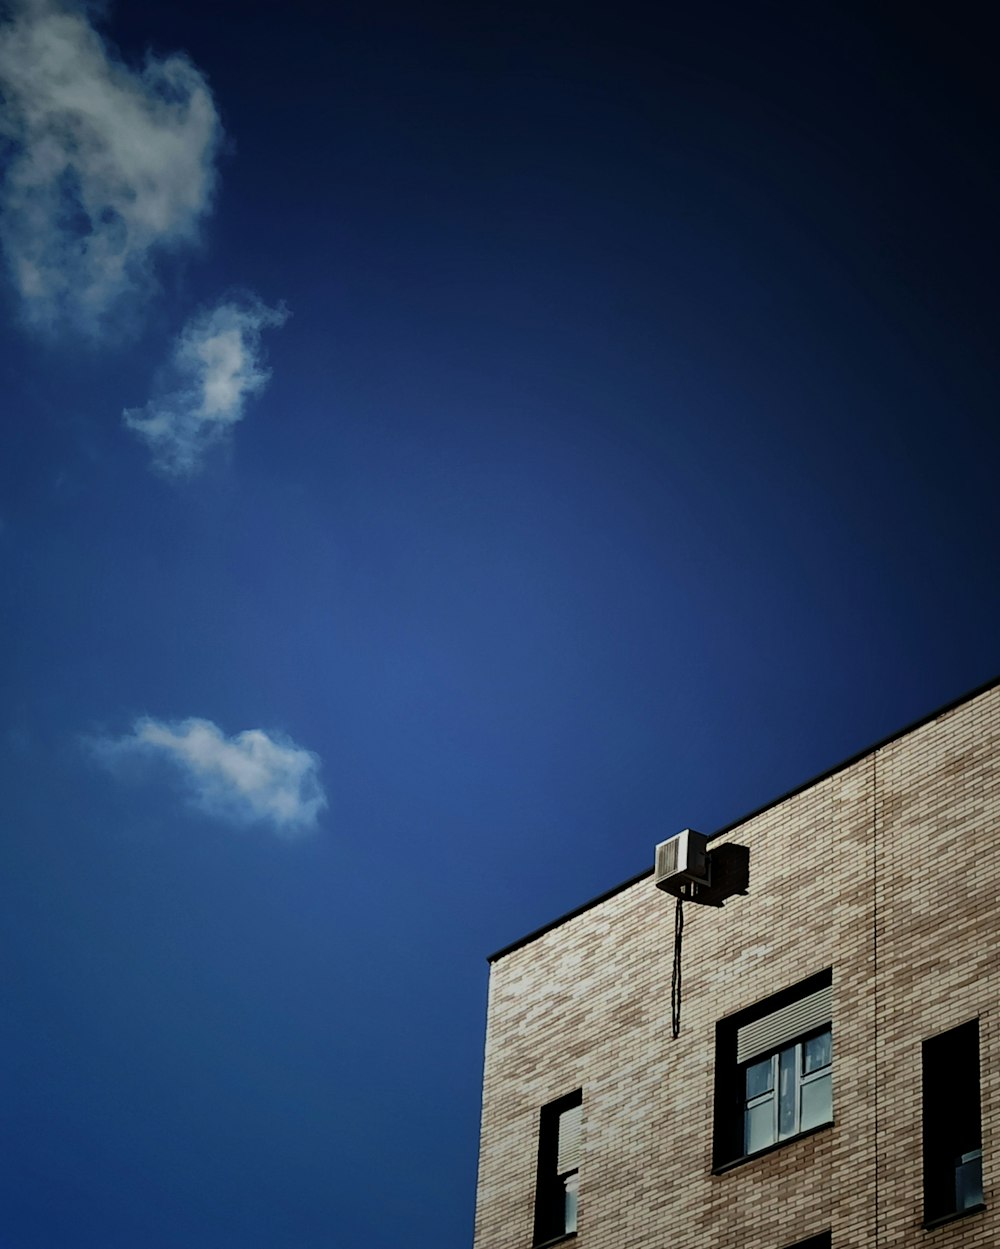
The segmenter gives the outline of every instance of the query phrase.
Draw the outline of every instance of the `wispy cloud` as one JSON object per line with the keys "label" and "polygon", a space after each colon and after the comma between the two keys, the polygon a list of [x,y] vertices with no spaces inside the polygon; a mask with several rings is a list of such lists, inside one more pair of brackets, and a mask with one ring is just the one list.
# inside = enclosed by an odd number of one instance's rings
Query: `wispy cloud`
{"label": "wispy cloud", "polygon": [[226,301],[194,317],[179,334],[169,365],[162,371],[156,394],[144,407],[124,410],[123,422],[150,446],[155,467],[170,476],[192,476],[202,468],[207,449],[226,438],[235,424],[243,418],[246,399],[264,389],[271,375],[265,365],[260,340],[263,330],[282,326],[289,316],[287,308],[268,308],[253,294]]}
{"label": "wispy cloud", "polygon": [[211,720],[194,718],[168,723],[144,716],[136,721],[130,734],[88,740],[93,754],[113,772],[126,770],[138,760],[164,761],[182,783],[193,806],[215,817],[240,826],[264,822],[283,834],[295,834],[312,828],[328,802],[319,779],[319,757],[283,736],[252,728],[228,738]]}
{"label": "wispy cloud", "polygon": [[115,57],[79,7],[50,0],[15,0],[0,31],[0,138],[8,143],[10,153],[0,195],[0,240],[29,325],[49,332],[70,328],[93,337],[121,327],[125,314],[154,287],[153,262],[158,251],[194,241],[202,214],[210,207],[221,128],[208,85],[199,71],[185,55],[148,56],[140,69],[132,70]]}

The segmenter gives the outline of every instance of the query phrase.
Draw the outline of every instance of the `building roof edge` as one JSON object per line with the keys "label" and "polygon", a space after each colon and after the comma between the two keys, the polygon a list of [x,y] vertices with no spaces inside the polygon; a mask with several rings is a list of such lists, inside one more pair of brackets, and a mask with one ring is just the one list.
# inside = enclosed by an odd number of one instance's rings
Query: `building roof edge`
{"label": "building roof edge", "polygon": [[[774,807],[816,785],[899,739],[986,693],[1000,683],[998,675],[868,746],[716,830],[709,837],[715,838],[730,832]],[[652,874],[653,870],[652,866],[644,870],[501,948],[486,958],[492,964],[507,955],[529,944],[538,938],[625,890]]]}

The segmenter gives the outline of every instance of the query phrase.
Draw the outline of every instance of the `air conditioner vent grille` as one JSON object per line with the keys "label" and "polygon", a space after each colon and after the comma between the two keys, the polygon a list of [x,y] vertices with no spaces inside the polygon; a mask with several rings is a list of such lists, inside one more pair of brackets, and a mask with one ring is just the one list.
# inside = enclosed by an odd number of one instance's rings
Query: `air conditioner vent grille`
{"label": "air conditioner vent grille", "polygon": [[657,851],[656,874],[658,878],[669,876],[676,872],[678,868],[678,857],[681,840],[678,836],[657,845]]}

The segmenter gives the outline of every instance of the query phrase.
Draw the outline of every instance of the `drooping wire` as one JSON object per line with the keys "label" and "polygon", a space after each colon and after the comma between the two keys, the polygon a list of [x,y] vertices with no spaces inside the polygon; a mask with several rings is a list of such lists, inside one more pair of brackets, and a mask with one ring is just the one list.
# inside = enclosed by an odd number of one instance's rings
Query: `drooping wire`
{"label": "drooping wire", "polygon": [[671,987],[671,1003],[672,1037],[676,1040],[680,1031],[681,1002],[682,994],[682,971],[681,967],[682,941],[684,921],[683,916],[683,899],[679,895],[676,902],[675,919],[674,952]]}

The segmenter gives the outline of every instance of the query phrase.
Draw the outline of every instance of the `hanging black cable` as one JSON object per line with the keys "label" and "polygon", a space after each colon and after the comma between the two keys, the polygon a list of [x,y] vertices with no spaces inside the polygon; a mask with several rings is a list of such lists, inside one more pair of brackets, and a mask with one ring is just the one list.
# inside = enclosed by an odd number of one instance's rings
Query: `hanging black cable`
{"label": "hanging black cable", "polygon": [[683,926],[683,900],[679,895],[676,900],[674,953],[671,989],[672,1036],[676,1039],[679,1035],[680,1027],[682,980],[681,961]]}

